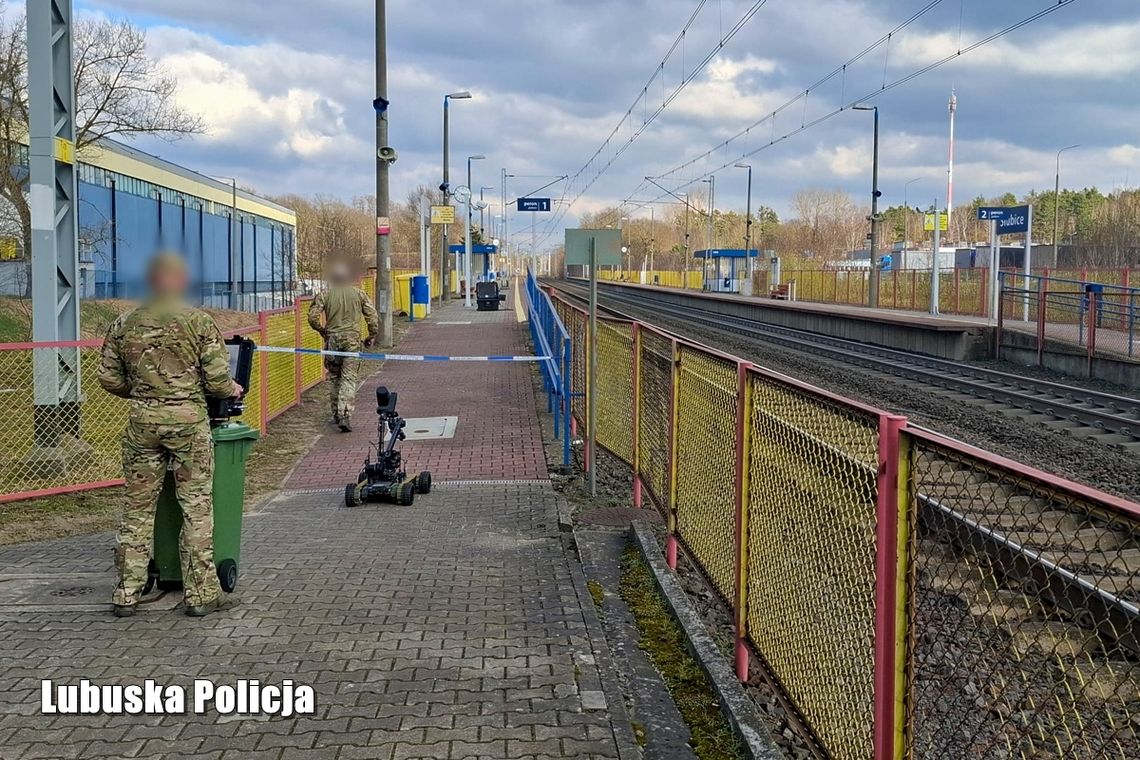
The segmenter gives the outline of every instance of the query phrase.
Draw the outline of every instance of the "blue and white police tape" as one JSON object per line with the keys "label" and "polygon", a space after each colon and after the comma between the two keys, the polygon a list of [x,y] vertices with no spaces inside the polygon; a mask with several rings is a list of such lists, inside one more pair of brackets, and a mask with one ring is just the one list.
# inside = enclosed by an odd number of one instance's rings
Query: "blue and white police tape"
{"label": "blue and white police tape", "polygon": [[468,362],[535,362],[550,361],[550,356],[516,356],[502,355],[480,356],[413,355],[323,350],[259,345],[255,349],[260,352],[355,358],[366,360],[389,361]]}

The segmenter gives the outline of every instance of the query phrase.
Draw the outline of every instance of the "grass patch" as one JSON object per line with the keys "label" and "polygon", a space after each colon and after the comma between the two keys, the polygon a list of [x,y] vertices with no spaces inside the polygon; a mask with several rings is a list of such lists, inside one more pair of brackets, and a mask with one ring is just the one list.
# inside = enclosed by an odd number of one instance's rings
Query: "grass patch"
{"label": "grass patch", "polygon": [[[137,302],[122,300],[101,300],[85,299],[80,302],[81,339],[103,339],[108,327],[117,317],[135,307]],[[0,342],[25,342],[31,340],[31,301],[27,299],[3,296],[0,300]],[[216,321],[223,332],[258,326],[258,318],[254,313],[224,309],[205,309]]]}
{"label": "grass patch", "polygon": [[635,617],[640,633],[639,645],[648,655],[662,676],[682,716],[690,728],[692,748],[701,760],[738,760],[744,757],[743,748],[720,710],[720,704],[704,672],[688,651],[683,631],[672,616],[658,593],[650,568],[635,547],[631,546],[623,553],[620,592]]}
{"label": "grass patch", "polygon": [[587,581],[588,590],[593,600],[595,607],[601,610],[604,600],[604,587],[597,581],[592,579]]}

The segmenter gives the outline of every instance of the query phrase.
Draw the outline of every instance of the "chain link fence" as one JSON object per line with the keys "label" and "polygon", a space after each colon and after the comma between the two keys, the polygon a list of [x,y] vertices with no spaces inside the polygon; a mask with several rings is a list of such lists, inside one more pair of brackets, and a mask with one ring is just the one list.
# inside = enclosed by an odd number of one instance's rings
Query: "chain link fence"
{"label": "chain link fence", "polygon": [[[97,380],[102,340],[50,344],[24,343],[0,344],[0,397],[5,405],[9,443],[0,451],[0,503],[113,485],[122,484],[121,439],[129,403],[104,391]],[[323,380],[323,368],[320,356],[257,353],[241,421],[263,432],[271,420],[300,402],[301,394]],[[251,338],[260,345],[321,349],[322,337],[308,326],[306,318],[310,298],[297,298],[293,307],[258,313],[258,326],[230,333]],[[72,381],[63,383],[59,403],[55,403],[52,390],[60,386],[60,368],[64,369],[63,378],[73,375]]]}
{"label": "chain link fence", "polygon": [[910,607],[911,725],[907,748],[916,757],[1024,758],[1028,760],[1126,760],[1140,755],[1140,507],[934,436],[911,431],[909,490],[915,523]]}

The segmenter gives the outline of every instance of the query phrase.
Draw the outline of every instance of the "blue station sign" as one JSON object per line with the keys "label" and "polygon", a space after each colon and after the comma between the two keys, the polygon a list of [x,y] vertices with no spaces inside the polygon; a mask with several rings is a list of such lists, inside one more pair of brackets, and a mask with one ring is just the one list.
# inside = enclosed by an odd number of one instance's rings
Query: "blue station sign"
{"label": "blue station sign", "polygon": [[551,198],[542,198],[532,197],[530,198],[517,198],[517,210],[521,212],[527,211],[530,212],[551,212]]}
{"label": "blue station sign", "polygon": [[978,219],[984,221],[997,221],[997,233],[1001,235],[1006,234],[1023,233],[1028,232],[1029,205],[1010,207],[978,207]]}

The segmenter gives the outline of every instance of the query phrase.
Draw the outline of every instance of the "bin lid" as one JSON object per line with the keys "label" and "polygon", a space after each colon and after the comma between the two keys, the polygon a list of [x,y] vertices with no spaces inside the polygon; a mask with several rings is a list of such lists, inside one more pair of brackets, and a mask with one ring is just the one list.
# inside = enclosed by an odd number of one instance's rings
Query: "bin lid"
{"label": "bin lid", "polygon": [[251,440],[255,440],[259,438],[259,432],[255,429],[243,423],[237,422],[232,422],[213,428],[212,433],[215,442],[226,441]]}

